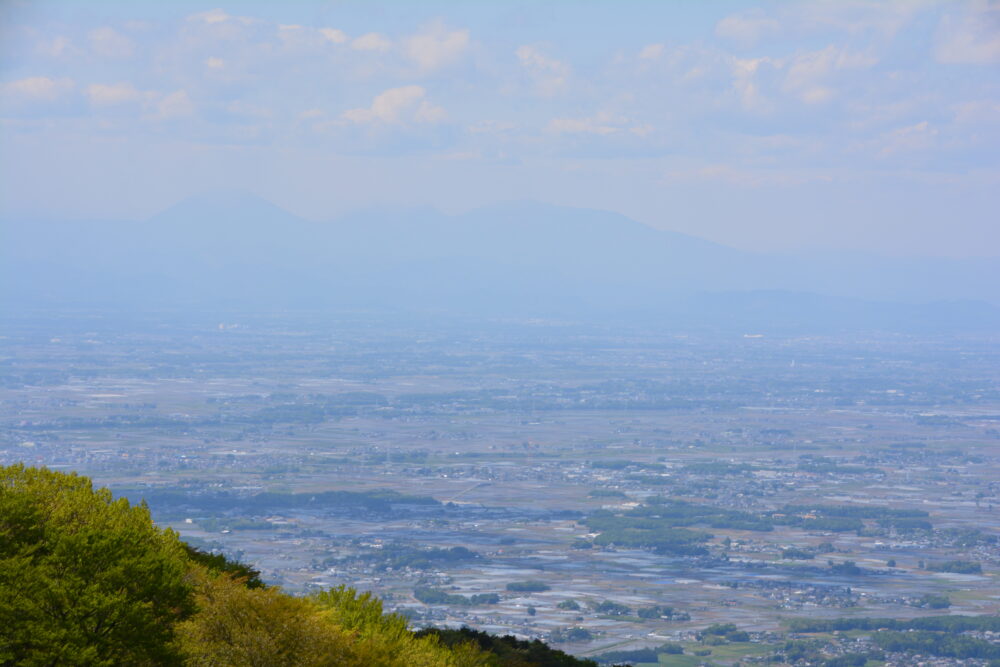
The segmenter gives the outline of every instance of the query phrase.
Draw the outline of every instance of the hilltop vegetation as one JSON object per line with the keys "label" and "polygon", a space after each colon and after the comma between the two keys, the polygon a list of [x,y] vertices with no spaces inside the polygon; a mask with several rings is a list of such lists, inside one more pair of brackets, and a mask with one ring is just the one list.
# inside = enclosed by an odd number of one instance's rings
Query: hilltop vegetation
{"label": "hilltop vegetation", "polygon": [[293,597],[263,583],[253,568],[185,545],[173,531],[153,525],[147,506],[114,498],[108,489],[94,489],[89,478],[16,465],[0,468],[0,628],[0,664],[39,665],[228,665],[470,667],[594,666],[537,642],[520,642],[511,637],[499,638],[471,631],[412,632],[402,616],[384,613],[380,600],[343,586],[306,597]]}
{"label": "hilltop vegetation", "polygon": [[[714,529],[728,529],[770,532],[777,526],[792,526],[811,531],[852,532],[862,533],[866,528],[864,520],[874,521],[878,528],[907,534],[933,530],[926,511],[865,506],[787,505],[779,512],[756,512],[728,509],[659,496],[649,496],[640,506],[618,511],[603,509],[594,511],[580,523],[598,534],[593,545],[649,548],[660,554],[681,555],[706,555],[709,551],[702,545],[713,537],[709,532],[692,530],[690,526],[703,526]],[[697,470],[703,474],[731,475],[742,474],[752,468],[723,463],[686,464],[684,471]],[[942,571],[972,573],[980,572],[979,564],[962,561],[949,561],[928,567]],[[784,549],[784,558],[812,559],[815,554],[798,549]]]}

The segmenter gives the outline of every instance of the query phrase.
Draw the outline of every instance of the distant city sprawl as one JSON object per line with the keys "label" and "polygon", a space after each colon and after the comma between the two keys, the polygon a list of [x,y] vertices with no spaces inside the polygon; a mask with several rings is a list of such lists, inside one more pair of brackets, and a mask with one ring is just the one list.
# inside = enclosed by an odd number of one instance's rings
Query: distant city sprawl
{"label": "distant city sprawl", "polygon": [[[987,659],[990,628],[957,629],[973,648],[942,644],[942,630],[883,619],[996,613],[998,402],[996,349],[987,338],[884,335],[814,337],[717,331],[622,330],[544,321],[499,323],[356,315],[339,317],[231,316],[225,321],[53,317],[14,320],[3,339],[2,460],[82,472],[134,501],[145,500],[158,523],[175,528],[188,543],[248,562],[268,581],[298,593],[345,585],[374,592],[417,627],[467,625],[494,633],[542,638],[575,654],[634,660],[655,655],[716,655],[751,661],[783,656],[909,655],[920,630],[923,652],[943,661]],[[865,637],[831,634],[845,618],[874,623]]]}

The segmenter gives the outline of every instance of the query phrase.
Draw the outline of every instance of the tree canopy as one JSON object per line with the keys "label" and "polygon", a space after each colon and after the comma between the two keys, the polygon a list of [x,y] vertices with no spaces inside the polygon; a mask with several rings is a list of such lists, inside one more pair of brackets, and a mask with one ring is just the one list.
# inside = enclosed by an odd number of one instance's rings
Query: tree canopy
{"label": "tree canopy", "polygon": [[15,464],[0,468],[0,665],[187,665],[343,667],[542,667],[592,664],[535,642],[529,647],[480,633],[413,633],[401,615],[385,613],[379,599],[343,586],[306,597],[294,597],[264,583],[254,568],[186,545],[175,532],[156,527],[146,506],[114,498],[108,489],[94,489],[89,478]]}
{"label": "tree canopy", "polygon": [[0,663],[82,665],[143,664],[169,662],[179,657],[173,640],[173,624],[194,611],[192,582],[186,577],[189,567],[181,542],[173,532],[156,529],[145,506],[130,506],[126,499],[115,500],[107,489],[94,490],[88,478],[17,465],[0,469],[0,626],[3,630],[0,646]]}

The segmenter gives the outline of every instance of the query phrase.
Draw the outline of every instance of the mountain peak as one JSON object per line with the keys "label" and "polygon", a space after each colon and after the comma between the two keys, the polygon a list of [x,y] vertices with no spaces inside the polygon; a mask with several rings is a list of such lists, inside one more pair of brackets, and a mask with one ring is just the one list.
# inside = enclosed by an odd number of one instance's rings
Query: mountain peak
{"label": "mountain peak", "polygon": [[302,219],[271,202],[248,192],[235,190],[221,190],[201,193],[182,200],[148,219],[153,224],[180,224],[186,226],[227,226],[236,225],[253,226],[278,224],[283,226],[303,223]]}

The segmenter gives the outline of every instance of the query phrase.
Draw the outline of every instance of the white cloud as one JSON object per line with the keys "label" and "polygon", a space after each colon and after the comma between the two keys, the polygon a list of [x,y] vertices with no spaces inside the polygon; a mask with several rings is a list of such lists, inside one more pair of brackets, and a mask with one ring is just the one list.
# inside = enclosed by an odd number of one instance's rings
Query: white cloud
{"label": "white cloud", "polygon": [[391,48],[392,42],[386,37],[380,33],[370,32],[353,40],[351,47],[356,50],[363,51],[385,52]]}
{"label": "white cloud", "polygon": [[161,98],[154,106],[154,112],[152,118],[160,120],[166,120],[191,116],[194,114],[195,108],[186,91],[182,90],[178,90]]}
{"label": "white cloud", "polygon": [[873,129],[894,126],[911,120],[924,113],[928,106],[936,107],[941,103],[932,91],[915,92],[916,94],[900,97],[894,97],[886,101],[875,98],[866,99],[862,97],[846,101],[844,109],[850,114],[851,120],[847,126],[854,132],[862,134],[867,133]]}
{"label": "white cloud", "polygon": [[433,105],[428,102],[423,101],[417,109],[414,118],[415,122],[434,124],[443,122],[447,117],[447,113],[443,107]]}
{"label": "white cloud", "polygon": [[225,62],[223,59],[216,57],[209,57],[203,62],[207,68],[217,70],[225,68]]}
{"label": "white cloud", "polygon": [[877,141],[879,148],[878,153],[879,157],[888,157],[901,152],[911,152],[925,150],[933,147],[939,131],[926,120],[912,125],[898,128],[882,135]]}
{"label": "white cloud", "polygon": [[916,14],[929,6],[938,4],[941,0],[881,0],[877,1],[855,0],[836,0],[832,1],[811,3],[789,3],[782,5],[781,21],[786,33],[800,34],[804,31],[832,30],[854,35],[865,33],[871,33],[885,37],[892,37]]}
{"label": "white cloud", "polygon": [[110,106],[137,101],[142,98],[142,94],[129,83],[118,83],[116,84],[93,84],[87,87],[87,96],[91,104],[98,106]]}
{"label": "white cloud", "polygon": [[638,57],[643,60],[654,60],[658,58],[663,54],[665,47],[663,43],[655,43],[644,46],[640,51]]}
{"label": "white cloud", "polygon": [[428,28],[423,32],[408,38],[405,42],[405,54],[418,65],[423,71],[431,71],[454,62],[466,51],[470,44],[469,31],[465,29],[449,31],[442,23],[436,23]]}
{"label": "white cloud", "polygon": [[345,44],[349,39],[346,33],[340,30],[331,28],[316,28],[295,24],[278,24],[277,29],[277,36],[283,46],[292,49],[298,49],[318,52],[328,47],[332,44]]}
{"label": "white cloud", "polygon": [[791,2],[772,4],[770,11],[754,8],[725,17],[715,25],[715,36],[744,48],[761,44],[765,40],[781,37],[802,38],[809,35],[826,34],[848,35],[853,37],[864,35],[884,42],[892,37],[918,14],[931,5],[941,4],[941,0],[824,0],[816,2]]}
{"label": "white cloud", "polygon": [[845,70],[870,68],[878,62],[877,58],[867,54],[855,53],[830,45],[824,49],[795,55],[789,62],[783,85],[785,91],[795,95],[803,102],[811,104],[827,102],[835,95],[835,90],[828,85],[828,79],[836,73]]}
{"label": "white cloud", "polygon": [[723,18],[715,27],[715,35],[730,40],[744,46],[752,46],[765,37],[777,33],[781,26],[776,19],[769,17],[758,8]]}
{"label": "white cloud", "polygon": [[342,30],[330,28],[322,28],[318,31],[324,38],[330,42],[337,44],[345,43],[349,39],[347,34]]}
{"label": "white cloud", "polygon": [[951,64],[987,64],[1000,63],[1000,5],[983,2],[976,2],[969,6],[962,16],[944,15],[937,31],[935,55],[939,62]]}
{"label": "white cloud", "polygon": [[220,42],[232,42],[245,45],[259,35],[258,31],[263,27],[264,21],[250,17],[231,15],[219,8],[186,17],[186,24],[182,32],[189,45],[198,45],[208,48],[218,48]]}
{"label": "white cloud", "polygon": [[93,50],[99,55],[111,58],[126,58],[132,55],[134,51],[134,43],[129,38],[110,27],[101,27],[89,32],[88,36]]}
{"label": "white cloud", "polygon": [[601,112],[592,117],[586,118],[556,118],[551,120],[547,127],[548,131],[556,133],[575,134],[592,134],[604,136],[625,132],[645,137],[652,129],[647,125],[637,125],[624,118],[617,118],[606,112]]}
{"label": "white cloud", "polygon": [[731,64],[733,81],[733,87],[739,98],[741,106],[746,110],[765,111],[769,109],[771,105],[762,93],[756,79],[758,72],[763,65],[775,67],[780,66],[780,62],[765,57],[753,59],[734,59]]}
{"label": "white cloud", "polygon": [[72,43],[66,36],[57,36],[49,40],[44,40],[38,43],[36,47],[36,51],[45,56],[52,58],[58,58],[68,54],[74,50]]}
{"label": "white cloud", "polygon": [[522,45],[517,49],[515,53],[520,63],[534,78],[538,90],[542,95],[551,96],[557,94],[566,88],[571,68],[565,63],[549,57],[534,46]]}
{"label": "white cloud", "polygon": [[218,24],[227,22],[238,18],[230,15],[221,9],[215,9],[195,14],[186,18],[192,22],[199,22],[209,24]]}
{"label": "white cloud", "polygon": [[1000,101],[977,101],[973,102],[966,102],[958,104],[953,107],[955,122],[961,124],[975,125],[980,127],[984,127],[990,125],[1000,125]]}
{"label": "white cloud", "polygon": [[6,83],[2,87],[3,96],[19,102],[52,102],[74,89],[75,83],[70,79],[66,78],[54,79],[46,77],[30,77]]}
{"label": "white cloud", "polygon": [[291,42],[293,43],[301,40],[303,35],[307,33],[307,29],[300,25],[294,24],[282,24],[278,26],[278,38],[285,42]]}
{"label": "white cloud", "polygon": [[832,100],[837,94],[836,83],[841,80],[838,76],[847,71],[871,68],[879,59],[867,53],[853,52],[845,48],[831,45],[821,50],[801,52],[787,58],[730,58],[729,62],[734,90],[743,108],[748,111],[767,112],[775,110],[777,101],[774,96],[780,93],[790,96],[806,104],[821,104]]}
{"label": "white cloud", "polygon": [[421,86],[410,85],[386,90],[375,97],[370,107],[347,110],[341,116],[344,120],[358,124],[380,123],[385,124],[398,124],[411,122],[420,123],[435,123],[443,121],[447,115],[443,108],[433,105],[425,99],[426,91]]}

